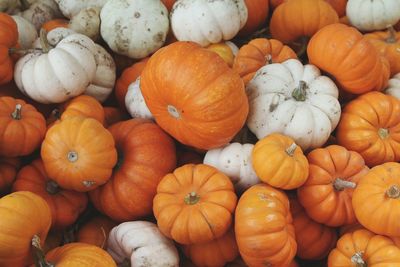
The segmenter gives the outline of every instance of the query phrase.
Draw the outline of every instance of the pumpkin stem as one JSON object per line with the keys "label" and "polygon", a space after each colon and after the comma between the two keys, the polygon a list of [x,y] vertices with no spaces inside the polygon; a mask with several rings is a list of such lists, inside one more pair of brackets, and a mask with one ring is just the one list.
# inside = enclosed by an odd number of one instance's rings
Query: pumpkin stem
{"label": "pumpkin stem", "polygon": [[21,120],[22,105],[20,104],[16,104],[14,112],[11,115],[11,117],[15,120]]}
{"label": "pumpkin stem", "polygon": [[54,195],[57,194],[60,190],[60,188],[58,184],[54,181],[53,180],[48,180],[50,181],[47,181],[46,186],[46,190],[50,195]]}
{"label": "pumpkin stem", "polygon": [[356,188],[356,183],[344,180],[340,178],[336,178],[333,184],[334,189],[338,191],[342,191],[347,188],[351,188],[352,189]]}
{"label": "pumpkin stem", "polygon": [[185,203],[189,205],[193,205],[197,203],[200,199],[200,196],[197,195],[196,192],[190,192],[190,193],[186,195],[184,199]]}
{"label": "pumpkin stem", "polygon": [[286,150],[286,152],[289,156],[293,156],[295,151],[297,147],[297,144],[293,142]]}
{"label": "pumpkin stem", "polygon": [[118,265],[118,267],[131,267],[131,263],[129,259],[125,258],[123,262]]}
{"label": "pumpkin stem", "polygon": [[389,135],[389,130],[385,128],[379,128],[378,133],[379,137],[382,139],[386,139]]}
{"label": "pumpkin stem", "polygon": [[35,235],[34,235],[31,241],[32,248],[33,252],[34,255],[33,255],[35,262],[35,266],[38,267],[55,267],[55,265],[50,263],[46,261],[44,253],[41,247],[40,240],[39,236]]}
{"label": "pumpkin stem", "polygon": [[77,161],[78,159],[78,153],[74,151],[69,151],[71,152],[68,152],[67,156],[68,160],[72,163]]}
{"label": "pumpkin stem", "polygon": [[399,186],[395,185],[392,185],[386,192],[386,193],[389,198],[393,198],[396,199],[400,197],[400,190]]}
{"label": "pumpkin stem", "polygon": [[61,114],[62,114],[60,110],[61,109],[56,108],[52,110],[51,115],[57,120],[61,119]]}
{"label": "pumpkin stem", "polygon": [[43,53],[48,53],[50,51],[51,47],[47,39],[47,32],[46,30],[42,28],[40,31],[40,42]]}
{"label": "pumpkin stem", "polygon": [[269,54],[265,56],[266,62],[268,64],[272,64],[273,63],[272,59],[272,55],[270,54]]}
{"label": "pumpkin stem", "polygon": [[297,101],[305,101],[306,99],[306,89],[308,88],[306,82],[300,80],[299,85],[292,93],[292,97]]}
{"label": "pumpkin stem", "polygon": [[181,116],[180,113],[176,107],[172,105],[168,105],[167,108],[169,114],[173,117],[177,119],[180,119]]}
{"label": "pumpkin stem", "polygon": [[362,252],[358,252],[354,254],[351,258],[351,262],[356,264],[356,267],[367,267],[367,263],[363,260],[362,255],[363,257],[363,253]]}
{"label": "pumpkin stem", "polygon": [[9,54],[23,54],[32,53],[41,52],[44,50],[37,48],[25,49],[13,47],[8,49]]}
{"label": "pumpkin stem", "polygon": [[296,54],[297,54],[298,58],[300,58],[306,53],[309,39],[308,37],[304,37],[304,36],[300,38],[299,43],[296,44],[300,45],[300,47]]}
{"label": "pumpkin stem", "polygon": [[389,26],[388,29],[388,33],[389,35],[387,39],[386,40],[387,43],[396,43],[396,32],[393,26]]}

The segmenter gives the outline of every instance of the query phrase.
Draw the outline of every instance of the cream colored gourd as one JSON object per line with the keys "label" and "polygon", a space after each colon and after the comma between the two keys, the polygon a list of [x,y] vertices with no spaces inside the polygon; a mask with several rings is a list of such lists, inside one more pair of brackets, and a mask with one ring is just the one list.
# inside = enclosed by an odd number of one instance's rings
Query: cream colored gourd
{"label": "cream colored gourd", "polygon": [[101,35],[113,51],[119,54],[138,59],[146,57],[160,48],[164,44],[169,28],[168,11],[161,1],[150,0],[109,0],[104,6],[100,13],[101,21]]}
{"label": "cream colored gourd", "polygon": [[400,73],[398,73],[390,79],[388,85],[387,89],[385,89],[385,93],[389,95],[393,96],[400,100]]}
{"label": "cream colored gourd", "polygon": [[57,4],[52,0],[25,0],[26,3],[30,4],[29,8],[17,14],[23,17],[29,21],[34,25],[38,31],[44,23],[48,21],[53,19],[63,17],[59,9]]}
{"label": "cream colored gourd", "polygon": [[116,262],[120,264],[125,261],[131,264],[127,266],[136,267],[146,267],[150,266],[155,267],[179,267],[179,256],[176,248],[173,242],[162,234],[156,225],[150,222],[144,221],[134,221],[132,222],[125,222],[113,228],[110,232],[108,242],[107,250]]}
{"label": "cream colored gourd", "polygon": [[84,34],[93,40],[97,40],[100,35],[100,15],[101,7],[89,7],[91,8],[82,9],[79,13],[72,17],[67,27],[78,33]]}
{"label": "cream colored gourd", "polygon": [[210,150],[206,153],[203,163],[214,167],[228,176],[231,180],[234,185],[237,192],[241,193],[250,187],[256,184],[261,183],[255,172],[252,166],[252,161],[251,157],[254,144],[248,144],[232,143],[224,146],[223,147]]}
{"label": "cream colored gourd", "polygon": [[22,17],[17,15],[13,15],[12,17],[17,24],[18,30],[18,41],[22,49],[27,49],[32,48],[33,44],[37,38],[38,36],[35,26],[29,21]]}
{"label": "cream colored gourd", "polygon": [[108,0],[56,0],[54,1],[58,4],[59,8],[64,16],[71,19],[72,18],[78,14],[81,10],[93,7],[101,9]]}
{"label": "cream colored gourd", "polygon": [[381,30],[385,29],[390,26],[395,25],[400,19],[400,0],[371,0],[367,1],[363,0],[348,0],[346,8],[346,14],[351,24],[357,28],[362,31],[366,31]]}
{"label": "cream colored gourd", "polygon": [[258,70],[255,76],[249,83],[246,88],[247,94],[249,98],[250,110],[247,122],[249,129],[260,139],[272,133],[281,133],[294,139],[296,143],[304,150],[320,147],[327,141],[331,133],[337,125],[341,114],[341,108],[338,99],[338,89],[333,81],[329,78],[325,76],[321,76],[320,70],[312,65],[304,65],[299,61],[294,59],[290,59],[282,63],[269,64]]}
{"label": "cream colored gourd", "polygon": [[171,21],[171,27],[176,38],[180,41],[193,41],[205,47],[212,43],[218,43],[224,40],[229,40],[233,38],[245,24],[247,22],[248,12],[244,0],[221,0],[217,1],[199,0],[177,0],[174,5],[170,15]]}
{"label": "cream colored gourd", "polygon": [[146,104],[140,89],[140,76],[136,81],[129,85],[127,93],[125,97],[125,105],[127,110],[130,115],[134,118],[153,119],[153,116]]}

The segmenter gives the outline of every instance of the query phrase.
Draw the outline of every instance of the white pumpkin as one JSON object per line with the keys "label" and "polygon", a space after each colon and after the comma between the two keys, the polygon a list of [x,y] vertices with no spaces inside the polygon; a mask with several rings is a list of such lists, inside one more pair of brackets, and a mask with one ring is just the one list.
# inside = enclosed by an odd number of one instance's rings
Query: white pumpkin
{"label": "white pumpkin", "polygon": [[385,93],[389,95],[393,96],[400,100],[400,73],[398,73],[390,79],[388,85],[387,89],[385,89]]}
{"label": "white pumpkin", "polygon": [[100,13],[101,21],[101,35],[113,51],[119,54],[138,59],[146,57],[160,48],[164,44],[169,28],[168,11],[161,1],[157,0],[109,0],[104,6]]}
{"label": "white pumpkin", "polygon": [[37,38],[38,36],[35,26],[29,21],[22,17],[17,15],[13,15],[12,17],[17,24],[19,37],[18,41],[22,49],[27,49],[32,48],[33,44]]}
{"label": "white pumpkin", "polygon": [[34,25],[38,31],[44,23],[50,20],[61,17],[62,15],[58,8],[58,5],[52,0],[25,0],[26,3],[30,4],[29,8],[17,14],[23,17],[29,21]]}
{"label": "white pumpkin", "polygon": [[171,240],[167,238],[161,233],[156,225],[150,222],[144,221],[135,221],[131,222],[126,222],[122,223],[111,230],[109,236],[107,250],[116,262],[119,264],[127,260],[131,263],[130,267],[179,267],[179,256],[176,248]]}
{"label": "white pumpkin", "polygon": [[140,88],[140,76],[136,81],[129,85],[127,93],[125,97],[125,105],[127,110],[130,115],[134,118],[153,119],[153,116],[146,104]]}
{"label": "white pumpkin", "polygon": [[234,43],[230,41],[226,41],[225,43],[230,47],[234,56],[236,57],[239,51],[239,48]]}
{"label": "white pumpkin", "polygon": [[54,1],[58,4],[59,8],[64,16],[71,19],[73,17],[77,15],[81,10],[93,7],[95,8],[99,8],[101,9],[108,0],[56,0]]}
{"label": "white pumpkin", "polygon": [[390,26],[395,25],[400,19],[400,0],[368,0],[370,1],[362,0],[348,0],[346,8],[346,14],[351,24],[360,30],[365,31],[383,30]]}
{"label": "white pumpkin", "polygon": [[0,0],[0,12],[4,12],[8,14],[13,14],[17,13],[20,9],[21,8],[21,4],[20,0]]}
{"label": "white pumpkin", "polygon": [[223,147],[210,150],[206,153],[203,163],[214,167],[225,174],[230,178],[234,185],[237,192],[241,193],[250,187],[256,184],[261,183],[255,172],[252,166],[252,161],[251,157],[254,144],[248,144],[232,143],[224,146]]}
{"label": "white pumpkin", "polygon": [[94,56],[95,46],[94,42],[89,38],[80,34],[73,34],[66,37],[59,42],[56,47],[51,49],[47,52],[33,52],[29,53],[20,59],[15,66],[14,77],[17,86],[23,93],[39,103],[47,104],[50,103],[60,103],[83,93],[94,77],[96,72],[96,64]]}
{"label": "white pumpkin", "polygon": [[331,133],[337,125],[341,114],[341,108],[338,99],[338,89],[333,81],[329,78],[325,76],[321,76],[320,70],[313,65],[304,65],[298,60],[290,59],[282,63],[269,64],[258,70],[253,78],[246,87],[250,107],[247,125],[252,132],[260,139],[272,133],[280,133],[292,137],[299,146],[304,150],[320,147],[327,141]]}
{"label": "white pumpkin", "polygon": [[248,12],[244,0],[220,0],[216,1],[202,0],[179,0],[175,2],[170,15],[171,21],[171,27],[176,38],[180,41],[192,41],[197,43],[204,47],[212,43],[218,43],[224,40],[229,40],[233,38],[245,24],[247,22]]}
{"label": "white pumpkin", "polygon": [[100,7],[91,7],[82,10],[77,14],[73,17],[71,19],[68,25],[69,28],[74,31],[85,35],[89,37],[93,40],[97,40],[100,35]]}

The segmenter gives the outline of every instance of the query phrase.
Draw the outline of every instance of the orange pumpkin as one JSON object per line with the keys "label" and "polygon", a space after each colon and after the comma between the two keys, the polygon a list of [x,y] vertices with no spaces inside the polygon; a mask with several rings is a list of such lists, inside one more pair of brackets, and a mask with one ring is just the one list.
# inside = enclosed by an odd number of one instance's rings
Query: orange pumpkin
{"label": "orange pumpkin", "polygon": [[328,266],[331,267],[357,266],[361,267],[368,266],[372,267],[377,266],[400,266],[400,248],[397,247],[390,238],[375,234],[367,230],[358,230],[344,235],[338,240],[335,250],[334,248],[330,253],[328,259]]}
{"label": "orange pumpkin", "polygon": [[46,129],[46,123],[43,115],[36,110],[32,105],[24,103],[26,102],[19,99],[15,99],[11,97],[0,97],[0,131],[1,135],[0,144],[0,156],[12,157],[29,155],[36,149],[39,147],[45,135]]}
{"label": "orange pumpkin", "polygon": [[156,193],[157,185],[164,175],[172,171],[176,166],[176,155],[174,142],[158,125],[150,121],[138,119],[132,119],[127,121],[117,123],[111,126],[109,129],[115,141],[118,152],[118,161],[111,178],[107,184],[89,193],[90,197],[96,208],[114,220],[119,222],[123,221],[134,220],[151,214],[152,208],[152,201]]}
{"label": "orange pumpkin", "polygon": [[8,191],[11,187],[11,186],[14,181],[15,177],[16,177],[18,168],[19,168],[20,162],[18,158],[10,158],[0,157],[0,196],[1,196],[8,192]]}
{"label": "orange pumpkin", "polygon": [[241,76],[246,85],[254,76],[257,70],[267,64],[272,63],[280,63],[289,59],[297,59],[297,55],[289,46],[283,45],[280,41],[273,39],[258,38],[252,40],[247,44],[242,46],[239,51],[236,57],[233,65],[233,69]]}
{"label": "orange pumpkin", "polygon": [[105,119],[105,115],[104,110],[101,104],[98,100],[91,96],[85,95],[80,95],[67,102],[64,106],[61,116],[61,120],[63,120],[75,116],[82,116],[95,119],[104,125]]}
{"label": "orange pumpkin", "polygon": [[80,228],[77,234],[77,241],[82,243],[91,244],[99,247],[105,249],[107,245],[108,236],[111,229],[118,224],[107,217],[103,216],[96,216],[89,221]]}
{"label": "orange pumpkin", "polygon": [[269,0],[245,0],[245,2],[248,12],[248,16],[247,21],[243,28],[242,28],[238,34],[240,36],[245,36],[250,34],[254,32],[258,29],[266,22],[269,12]]}
{"label": "orange pumpkin", "polygon": [[351,202],[353,191],[360,179],[369,172],[362,157],[357,152],[349,151],[342,146],[332,145],[325,148],[319,148],[312,151],[307,156],[309,163],[309,176],[306,182],[302,187],[298,188],[298,200],[312,219],[320,223],[335,227],[355,223],[356,219]]}
{"label": "orange pumpkin", "polygon": [[159,49],[149,60],[141,76],[141,90],[146,103],[157,123],[162,128],[180,142],[186,145],[202,149],[211,149],[228,143],[243,126],[247,117],[249,106],[243,83],[239,76],[216,54],[194,43],[180,41]]}
{"label": "orange pumpkin", "polygon": [[337,13],[339,17],[341,17],[345,16],[346,12],[347,0],[326,0],[335,10]]}
{"label": "orange pumpkin", "polygon": [[270,5],[272,9],[274,9],[284,2],[284,0],[270,0]]}
{"label": "orange pumpkin", "polygon": [[232,67],[234,60],[235,57],[231,47],[224,42],[221,43],[211,44],[205,48],[216,53],[231,67]]}
{"label": "orange pumpkin", "polygon": [[43,24],[42,24],[41,28],[45,30],[46,32],[50,32],[52,30],[56,28],[62,27],[63,28],[68,28],[69,21],[65,19],[53,19],[48,21]]}
{"label": "orange pumpkin", "polygon": [[236,208],[235,217],[235,233],[240,255],[248,266],[286,266],[291,263],[296,253],[297,247],[295,239],[295,232],[289,207],[289,201],[285,193],[265,184],[257,184],[248,189],[241,197]]}
{"label": "orange pumpkin", "polygon": [[10,57],[10,53],[9,49],[15,47],[18,41],[18,31],[16,22],[14,21],[12,17],[5,13],[0,12],[0,85],[5,84],[12,80],[13,76],[13,62]]}
{"label": "orange pumpkin", "polygon": [[286,0],[274,10],[270,23],[270,31],[274,39],[278,39],[284,43],[291,43],[302,38],[310,38],[320,29],[321,29],[327,25],[337,23],[339,19],[337,14],[333,7],[324,0]]}
{"label": "orange pumpkin", "polygon": [[332,24],[323,28],[312,37],[307,48],[307,52],[310,63],[316,66],[333,77],[340,88],[349,93],[360,94],[374,90],[381,90],[386,87],[390,73],[390,69],[388,61],[378,53],[374,47],[357,29],[341,24]]}
{"label": "orange pumpkin", "polygon": [[106,127],[110,126],[115,123],[128,119],[128,116],[124,113],[118,108],[112,107],[103,107],[104,111],[105,119],[104,123]]}
{"label": "orange pumpkin", "polygon": [[209,242],[196,244],[188,245],[183,246],[183,250],[185,254],[196,266],[200,267],[204,267],[213,266],[220,267],[225,266],[226,263],[233,261],[237,258],[239,254],[236,242],[233,228],[231,228],[226,234],[221,237],[216,239]]}
{"label": "orange pumpkin", "polygon": [[47,132],[41,148],[41,154],[46,172],[54,180],[63,188],[83,192],[89,191],[107,182],[117,161],[117,153],[112,135],[95,119],[77,116],[62,120],[50,128]]}
{"label": "orange pumpkin", "polygon": [[161,2],[165,5],[168,10],[168,11],[172,11],[171,10],[176,0],[161,0]]}
{"label": "orange pumpkin", "polygon": [[252,164],[255,172],[260,179],[262,181],[275,187],[288,190],[296,188],[304,184],[308,176],[309,168],[307,159],[304,155],[302,150],[291,138],[278,133],[269,135],[257,142],[254,147],[252,153]]}
{"label": "orange pumpkin", "polygon": [[337,139],[339,144],[350,150],[358,152],[364,158],[367,165],[371,167],[385,162],[396,161],[400,161],[400,115],[400,101],[393,97],[379,92],[371,92],[361,96],[347,104],[342,112],[342,116],[337,129]]}
{"label": "orange pumpkin", "polygon": [[157,193],[153,201],[153,211],[156,218],[159,229],[163,234],[179,243],[186,245],[209,242],[224,235],[228,230],[232,223],[232,215],[236,207],[237,199],[232,182],[228,177],[213,167],[202,164],[188,164],[178,168],[172,173],[166,175],[160,182],[157,188]]}
{"label": "orange pumpkin", "polygon": [[290,198],[290,207],[291,213],[293,217],[293,224],[295,229],[295,233],[297,244],[297,256],[300,258],[310,260],[319,260],[324,258],[328,255],[332,248],[336,246],[337,236],[336,229],[318,223],[312,220],[306,213],[304,209],[298,202],[295,198]]}
{"label": "orange pumpkin", "polygon": [[14,191],[30,191],[42,197],[46,201],[50,208],[52,216],[52,228],[61,229],[73,224],[81,213],[85,210],[88,200],[86,194],[61,189],[58,185],[47,176],[42,162],[40,159],[32,162],[31,164],[26,166],[19,171],[15,182],[12,189]]}
{"label": "orange pumpkin", "polygon": [[39,196],[33,193],[24,191],[20,191],[7,195],[0,199],[0,266],[9,267],[24,267],[33,262],[31,256],[32,252],[31,245],[31,240],[35,235],[39,237],[43,244],[51,225],[51,214],[50,209],[45,200]]}

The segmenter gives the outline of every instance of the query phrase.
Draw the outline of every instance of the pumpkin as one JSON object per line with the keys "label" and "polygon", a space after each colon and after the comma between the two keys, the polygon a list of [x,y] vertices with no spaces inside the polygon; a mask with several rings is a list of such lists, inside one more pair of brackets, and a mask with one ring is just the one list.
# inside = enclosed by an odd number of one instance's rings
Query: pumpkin
{"label": "pumpkin", "polygon": [[197,0],[177,0],[170,14],[171,26],[173,33],[177,40],[182,41],[191,41],[199,44],[204,47],[212,43],[218,43],[224,40],[230,40],[244,27],[248,19],[248,10],[246,6],[245,0],[238,0],[234,1],[228,0],[211,1]]}
{"label": "pumpkin", "polygon": [[46,123],[43,115],[36,110],[32,105],[25,103],[25,101],[19,99],[15,99],[11,97],[0,97],[0,133],[2,133],[2,137],[0,140],[0,155],[8,157],[25,156],[30,154],[39,147],[46,133]]}
{"label": "pumpkin", "polygon": [[352,0],[348,0],[346,8],[346,14],[350,21],[352,25],[361,30],[366,31],[381,30],[386,28],[397,23],[400,19],[400,3],[396,0],[374,1]]}
{"label": "pumpkin", "polygon": [[89,8],[102,8],[107,1],[108,0],[54,0],[58,5],[60,9],[60,10],[64,16],[71,19],[72,18],[78,14],[81,10]]}
{"label": "pumpkin", "polygon": [[396,266],[400,264],[400,249],[387,237],[375,234],[367,230],[357,230],[357,231],[343,235],[338,241],[335,249],[330,252],[328,259],[328,267],[357,266],[372,266],[370,267],[379,266]]}
{"label": "pumpkin", "polygon": [[248,35],[254,32],[258,29],[266,22],[269,12],[269,0],[245,0],[245,2],[248,12],[248,17],[245,25],[244,26],[240,31],[238,35],[243,36]]}
{"label": "pumpkin", "polygon": [[1,0],[0,3],[0,12],[4,12],[8,14],[11,14],[18,11],[21,7],[21,5],[20,1],[10,0]]}
{"label": "pumpkin", "polygon": [[186,245],[183,246],[183,250],[185,254],[196,266],[201,267],[205,267],[212,266],[221,267],[226,265],[226,263],[233,261],[237,258],[239,254],[235,238],[235,233],[232,227],[226,234],[221,237],[216,239],[209,242],[196,244]]}
{"label": "pumpkin", "polygon": [[203,163],[214,167],[228,176],[231,180],[237,192],[242,193],[247,189],[252,186],[261,182],[257,176],[252,166],[252,153],[254,145],[252,144],[248,144],[232,143],[222,147],[210,150],[206,153]]}
{"label": "pumpkin", "polygon": [[293,217],[293,225],[295,230],[295,234],[297,243],[297,257],[308,260],[319,260],[325,258],[329,253],[336,245],[337,237],[336,229],[318,223],[312,220],[306,213],[303,207],[299,203],[296,198],[290,198],[290,207],[291,213]]}
{"label": "pumpkin", "polygon": [[74,16],[73,16],[69,22],[68,27],[78,33],[84,34],[93,40],[99,39],[100,35],[100,15],[101,7],[90,7],[83,9],[78,13]]}
{"label": "pumpkin", "polygon": [[64,28],[68,28],[68,25],[69,21],[65,19],[52,19],[54,20],[50,20],[44,23],[41,27],[43,29],[47,32],[53,31],[52,30],[60,27]]}
{"label": "pumpkin", "polygon": [[270,5],[273,10],[275,9],[285,1],[283,0],[270,0]]}
{"label": "pumpkin", "polygon": [[235,209],[237,201],[233,185],[228,177],[213,167],[202,164],[188,164],[174,170],[174,172],[166,175],[159,183],[157,189],[157,193],[153,201],[153,211],[156,218],[159,229],[163,234],[181,244],[187,245],[208,242],[221,237],[227,232],[232,223],[232,215]]}
{"label": "pumpkin", "polygon": [[47,132],[41,148],[41,155],[47,174],[63,188],[83,192],[90,191],[103,184],[111,177],[112,170],[117,161],[117,153],[112,135],[95,119],[78,116],[75,116],[61,121],[50,128]]}
{"label": "pumpkin", "polygon": [[316,33],[309,42],[307,49],[307,53],[310,63],[315,65],[335,79],[338,86],[346,92],[354,94],[360,94],[375,90],[382,90],[386,86],[390,73],[390,68],[386,59],[378,53],[372,44],[359,32],[355,28],[347,26],[343,24],[333,24],[325,27]]}
{"label": "pumpkin", "polygon": [[346,11],[347,1],[349,0],[326,0],[335,10],[340,18],[346,15]]}
{"label": "pumpkin", "polygon": [[171,10],[176,0],[161,0],[161,1],[166,7],[168,11],[172,11]]}
{"label": "pumpkin", "polygon": [[31,263],[31,240],[35,235],[39,237],[43,244],[49,230],[51,223],[51,214],[50,209],[45,200],[39,196],[33,193],[25,191],[21,191],[7,195],[0,199],[0,230],[0,266],[21,267],[26,266]]}
{"label": "pumpkin", "polygon": [[115,141],[118,154],[118,161],[111,178],[105,185],[95,190],[90,192],[90,197],[96,208],[114,220],[119,222],[137,219],[151,214],[152,208],[152,200],[156,193],[157,185],[164,175],[168,173],[174,169],[176,165],[176,159],[175,146],[173,140],[157,125],[150,121],[138,119],[131,119],[131,120],[120,122],[112,125],[109,129]]}
{"label": "pumpkin", "polygon": [[336,134],[338,143],[348,149],[360,153],[367,165],[371,167],[385,162],[396,161],[400,161],[400,138],[397,133],[400,125],[400,101],[394,97],[378,92],[370,92],[359,97],[347,104],[343,112]]}
{"label": "pumpkin", "polygon": [[109,47],[116,53],[127,56],[131,58],[144,58],[157,50],[164,44],[169,28],[168,12],[165,6],[159,1],[137,0],[109,0],[103,7],[100,14],[101,22],[101,27],[100,29],[102,38],[106,41]]}
{"label": "pumpkin", "polygon": [[107,251],[111,254],[115,261],[119,264],[126,262],[133,267],[142,267],[149,266],[160,267],[164,266],[179,267],[179,257],[178,252],[172,241],[164,236],[162,234],[154,223],[143,221],[134,221],[132,222],[125,222],[113,228],[110,233],[107,247]]}
{"label": "pumpkin", "polygon": [[325,148],[319,148],[310,152],[307,157],[309,164],[309,175],[307,181],[302,187],[298,188],[298,200],[305,209],[308,215],[317,222],[334,227],[355,223],[356,219],[352,205],[352,195],[354,190],[359,182],[368,172],[368,168],[360,154],[353,151],[349,151],[345,148],[337,145],[332,145]]}
{"label": "pumpkin", "polygon": [[392,76],[400,72],[400,33],[397,33],[391,26],[388,32],[375,32],[364,35],[374,46],[379,53],[385,57],[388,61],[390,65],[390,75]]}
{"label": "pumpkin", "polygon": [[125,106],[128,112],[133,118],[152,119],[153,119],[153,116],[147,106],[143,97],[140,87],[140,76],[136,81],[132,83],[128,86],[128,90],[125,97]]}
{"label": "pumpkin", "polygon": [[225,42],[220,42],[222,43],[211,44],[206,47],[208,49],[215,52],[231,67],[232,67],[234,60],[235,56],[232,47],[231,49],[231,45],[229,45]]}
{"label": "pumpkin", "polygon": [[58,7],[58,6],[54,0],[31,0],[27,1],[20,1],[24,3],[26,10],[16,14],[23,17],[30,22],[35,26],[36,30],[39,30],[44,23],[50,20],[57,18],[61,18],[62,16]]}
{"label": "pumpkin", "polygon": [[65,103],[61,111],[61,120],[71,118],[77,116],[81,116],[95,119],[103,125],[105,120],[105,115],[104,110],[101,104],[94,98],[90,96],[85,95],[81,95],[76,97]]}
{"label": "pumpkin", "polygon": [[291,138],[281,134],[271,134],[257,142],[252,152],[252,164],[255,172],[261,181],[277,188],[288,190],[297,188],[304,184],[307,179],[309,171],[309,167],[307,159],[304,155],[303,152]]}
{"label": "pumpkin", "polygon": [[243,80],[246,85],[254,76],[257,70],[267,64],[274,63],[281,63],[289,59],[296,59],[297,57],[296,53],[289,47],[283,44],[279,41],[274,39],[258,38],[252,40],[247,44],[243,45],[240,49],[236,57],[233,65],[233,69],[239,73]]}
{"label": "pumpkin", "polygon": [[9,55],[9,49],[16,46],[18,41],[18,30],[16,22],[9,15],[4,13],[0,13],[0,85],[5,84],[12,80],[13,76],[13,64],[12,60]]}
{"label": "pumpkin", "polygon": [[331,5],[330,5],[324,0],[286,0],[273,11],[270,23],[270,31],[274,39],[278,39],[284,43],[291,43],[302,38],[310,38],[320,29],[330,24],[337,23],[339,19],[337,14]]}
{"label": "pumpkin", "polygon": [[88,200],[85,194],[72,191],[64,190],[58,186],[59,185],[50,179],[47,175],[44,168],[43,163],[40,159],[33,161],[31,164],[27,165],[20,170],[13,185],[12,191],[30,191],[42,197],[46,201],[50,208],[52,216],[52,229],[62,229],[73,224],[81,213],[85,210]]}
{"label": "pumpkin", "polygon": [[254,78],[247,84],[246,89],[250,105],[249,115],[247,119],[247,126],[260,140],[271,133],[281,133],[292,138],[296,144],[304,150],[310,149],[322,146],[328,139],[331,133],[337,125],[341,114],[341,110],[338,98],[338,89],[335,84],[330,78],[321,75],[320,71],[316,66],[308,64],[304,66],[299,60],[294,59],[290,59],[282,63],[276,63],[267,65],[258,70]]}
{"label": "pumpkin", "polygon": [[295,232],[290,211],[288,198],[285,193],[266,184],[257,184],[248,189],[241,197],[236,208],[235,217],[235,233],[240,255],[248,266],[286,266],[290,264],[296,254],[297,246],[295,239]]}
{"label": "pumpkin", "polygon": [[201,149],[211,149],[224,145],[229,142],[242,127],[245,122],[248,112],[248,100],[245,94],[242,80],[218,55],[191,42],[176,42],[157,51],[149,60],[141,75],[140,87],[147,106],[158,124],[167,132],[180,142],[187,145]]}
{"label": "pumpkin", "polygon": [[107,217],[103,216],[97,216],[92,218],[80,228],[77,234],[77,242],[85,243],[94,245],[99,247],[106,250],[108,237],[111,229],[118,224]]}
{"label": "pumpkin", "polygon": [[105,123],[104,123],[106,127],[110,126],[113,124],[127,119],[127,115],[120,110],[120,109],[113,107],[103,107],[105,116]]}
{"label": "pumpkin", "polygon": [[18,169],[20,165],[20,162],[18,158],[10,158],[0,157],[0,196],[2,196],[6,193],[7,193],[15,179]]}
{"label": "pumpkin", "polygon": [[377,234],[396,237],[400,237],[400,230],[397,225],[398,218],[400,218],[400,213],[398,210],[400,194],[400,181],[399,177],[400,171],[400,163],[389,162],[377,166],[371,169],[370,172],[361,179],[354,193],[352,202],[356,216],[360,224]]}
{"label": "pumpkin", "polygon": [[38,37],[36,29],[32,23],[20,16],[15,15],[11,16],[16,23],[18,28],[18,42],[21,48],[23,49],[27,49],[32,48],[34,42],[37,38]]}
{"label": "pumpkin", "polygon": [[388,83],[388,87],[385,90],[385,94],[391,95],[392,96],[400,100],[400,71],[399,73],[395,75],[390,79]]}

